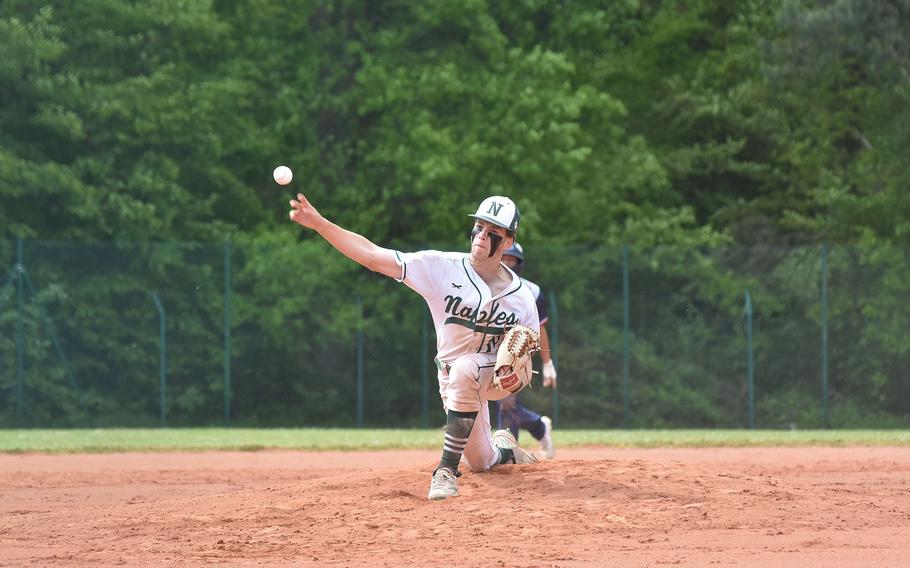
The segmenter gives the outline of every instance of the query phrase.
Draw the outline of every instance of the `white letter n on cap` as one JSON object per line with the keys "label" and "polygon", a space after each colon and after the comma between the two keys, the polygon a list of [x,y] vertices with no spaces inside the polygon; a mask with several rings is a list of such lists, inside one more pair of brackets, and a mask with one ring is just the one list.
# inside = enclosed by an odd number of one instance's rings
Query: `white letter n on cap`
{"label": "white letter n on cap", "polygon": [[487,213],[489,213],[495,216],[498,216],[500,211],[504,204],[500,204],[496,202],[491,202],[490,208],[488,209]]}

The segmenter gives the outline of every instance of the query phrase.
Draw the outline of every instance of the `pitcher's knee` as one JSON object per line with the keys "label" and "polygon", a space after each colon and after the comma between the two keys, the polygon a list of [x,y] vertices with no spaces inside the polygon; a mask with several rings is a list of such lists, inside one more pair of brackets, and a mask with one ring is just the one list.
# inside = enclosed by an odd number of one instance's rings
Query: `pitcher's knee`
{"label": "pitcher's knee", "polygon": [[472,473],[478,473],[486,471],[491,468],[495,462],[488,453],[477,451],[466,451],[462,459]]}

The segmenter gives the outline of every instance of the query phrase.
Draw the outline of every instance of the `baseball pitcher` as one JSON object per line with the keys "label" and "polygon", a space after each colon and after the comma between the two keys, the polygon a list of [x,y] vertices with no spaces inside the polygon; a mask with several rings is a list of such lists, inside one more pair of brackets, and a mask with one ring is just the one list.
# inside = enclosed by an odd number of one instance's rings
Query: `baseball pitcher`
{"label": "baseball pitcher", "polygon": [[491,431],[488,403],[518,392],[531,381],[531,355],[539,349],[539,319],[534,297],[526,284],[510,269],[501,263],[502,255],[514,242],[520,219],[518,207],[508,197],[492,196],[482,201],[475,213],[469,253],[426,251],[405,253],[380,247],[358,234],[347,230],[324,218],[299,192],[296,199],[290,201],[289,219],[316,232],[341,253],[365,267],[403,283],[421,295],[428,304],[437,336],[437,363],[439,390],[446,416],[446,426],[441,459],[433,474],[428,498],[434,500],[457,496],[458,467],[463,456],[471,472],[480,472],[505,463],[537,463],[537,457],[518,446],[516,438],[507,430]]}

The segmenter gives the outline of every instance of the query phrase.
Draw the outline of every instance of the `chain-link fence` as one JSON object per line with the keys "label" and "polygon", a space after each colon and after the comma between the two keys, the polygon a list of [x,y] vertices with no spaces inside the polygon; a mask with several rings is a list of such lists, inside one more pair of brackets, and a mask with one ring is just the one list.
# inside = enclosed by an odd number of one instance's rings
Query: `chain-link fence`
{"label": "chain-link fence", "polygon": [[[437,427],[443,419],[432,362],[436,338],[422,299],[402,285],[358,267],[316,240],[290,244],[262,238],[243,243],[85,244],[0,240],[0,427],[205,425]],[[885,247],[727,248],[692,250],[668,247],[648,250],[592,246],[567,248],[529,247],[525,276],[543,286],[549,300],[549,329],[559,372],[559,391],[536,387],[521,394],[532,408],[553,415],[559,426],[604,428],[701,427],[743,428],[902,427],[910,426],[910,293],[910,250]]]}

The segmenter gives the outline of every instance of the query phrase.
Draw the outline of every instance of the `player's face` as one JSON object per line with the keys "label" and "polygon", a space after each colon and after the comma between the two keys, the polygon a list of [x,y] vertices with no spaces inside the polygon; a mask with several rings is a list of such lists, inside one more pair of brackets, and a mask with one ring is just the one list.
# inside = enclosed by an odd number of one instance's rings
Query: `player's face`
{"label": "player's face", "polygon": [[471,232],[472,239],[471,254],[475,256],[478,260],[494,257],[511,246],[511,238],[505,229],[481,220],[477,220]]}
{"label": "player's face", "polygon": [[502,261],[506,266],[514,271],[519,264],[518,258],[510,255],[505,255],[502,257]]}

